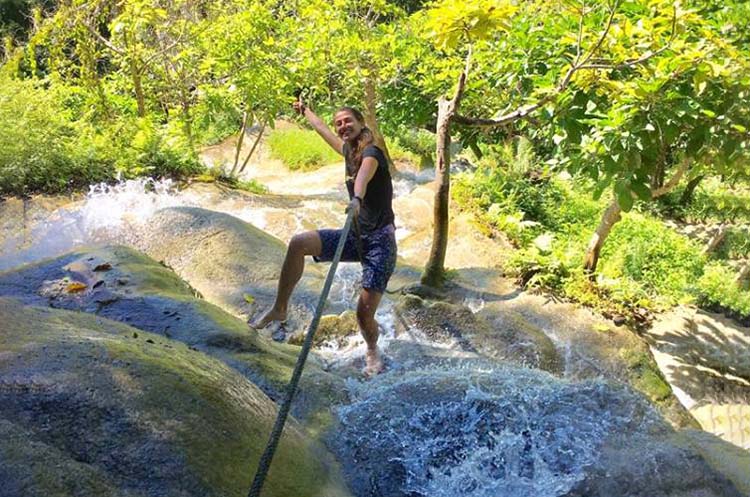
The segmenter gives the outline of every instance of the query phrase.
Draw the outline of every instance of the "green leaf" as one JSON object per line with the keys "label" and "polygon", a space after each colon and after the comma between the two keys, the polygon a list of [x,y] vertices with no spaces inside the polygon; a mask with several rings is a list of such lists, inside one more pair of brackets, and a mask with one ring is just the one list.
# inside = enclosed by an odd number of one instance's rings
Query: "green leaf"
{"label": "green leaf", "polygon": [[634,201],[633,197],[630,191],[626,191],[622,192],[618,192],[617,197],[618,203],[624,212],[628,212],[633,208]]}
{"label": "green leaf", "polygon": [[640,200],[647,201],[651,200],[651,196],[652,196],[650,188],[646,185],[638,182],[639,183],[631,183],[630,187]]}
{"label": "green leaf", "polygon": [[243,293],[243,297],[246,302],[250,304],[253,304],[255,300],[255,297],[247,293]]}

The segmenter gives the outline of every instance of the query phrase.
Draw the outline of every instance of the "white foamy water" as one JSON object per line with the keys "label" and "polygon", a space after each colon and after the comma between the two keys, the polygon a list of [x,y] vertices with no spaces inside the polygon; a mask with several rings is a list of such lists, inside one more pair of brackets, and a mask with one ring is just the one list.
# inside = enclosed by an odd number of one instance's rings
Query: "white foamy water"
{"label": "white foamy water", "polygon": [[[416,497],[532,497],[565,495],[585,478],[587,468],[597,461],[599,448],[612,433],[646,433],[658,422],[655,413],[634,395],[599,383],[571,384],[536,371],[499,367],[489,369],[473,366],[442,366],[378,378],[368,384],[348,382],[353,403],[338,410],[342,430],[335,447],[345,465],[356,469],[358,478],[371,482],[369,488],[378,488],[382,495],[408,495]],[[362,464],[359,457],[367,457]]]}
{"label": "white foamy water", "polygon": [[[29,226],[24,226],[24,234],[10,235],[0,246],[0,270],[7,270],[22,264],[60,255],[77,247],[109,243],[127,243],[132,229],[145,225],[158,209],[176,206],[194,206],[199,204],[199,200],[180,193],[172,180],[154,180],[149,178],[120,181],[113,185],[103,183],[90,186],[89,191],[83,200],[49,212],[47,216]],[[18,242],[22,235],[24,239],[23,243]]]}

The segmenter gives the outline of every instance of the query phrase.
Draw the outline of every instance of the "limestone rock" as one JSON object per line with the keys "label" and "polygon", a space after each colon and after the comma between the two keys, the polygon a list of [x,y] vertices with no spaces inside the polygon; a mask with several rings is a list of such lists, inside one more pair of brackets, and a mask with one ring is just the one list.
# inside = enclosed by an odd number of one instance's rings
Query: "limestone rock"
{"label": "limestone rock", "polygon": [[699,422],[702,428],[745,449],[750,449],[750,347],[750,328],[741,326],[722,316],[682,306],[662,317],[648,333],[651,349],[662,372],[683,404]]}
{"label": "limestone rock", "polygon": [[[179,496],[245,496],[277,411],[274,404],[261,390],[224,363],[175,341],[90,314],[23,305],[15,300],[0,298],[0,482],[0,496],[48,497],[77,495],[120,496],[174,495]],[[268,496],[347,495],[323,449],[306,437],[301,427],[292,419],[288,424],[263,494]]]}
{"label": "limestone rock", "polygon": [[[359,329],[355,311],[346,311],[338,315],[325,315],[321,317],[319,324],[313,339],[314,346],[319,347],[325,343],[331,342],[340,347],[344,344],[347,338],[359,334]],[[304,333],[292,336],[289,341],[290,344],[301,345],[305,338]]]}
{"label": "limestone rock", "polygon": [[[286,248],[282,242],[261,230],[230,215],[198,208],[177,207],[160,210],[150,221],[147,232],[141,235],[141,240],[138,244],[146,254],[172,268],[178,275],[212,302],[234,315],[248,316],[270,305],[275,295],[278,279]],[[295,300],[314,302],[319,284],[314,290],[308,288],[308,282],[319,282],[321,277],[320,271],[315,265],[308,265],[307,271],[295,293]],[[244,294],[252,295],[254,301],[252,306],[244,298]]]}
{"label": "limestone rock", "polygon": [[[86,312],[127,324],[138,329],[176,340],[221,360],[244,375],[274,399],[280,398],[288,382],[297,357],[297,348],[264,340],[241,320],[228,314],[218,307],[194,296],[194,290],[167,268],[132,249],[117,246],[77,251],[61,257],[0,274],[0,296],[14,297],[25,303]],[[331,403],[342,398],[340,379],[321,370],[312,359],[306,368],[292,412],[301,418],[318,417]],[[64,290],[64,284],[56,284],[65,280],[80,282],[86,286],[85,290],[71,293]],[[94,268],[105,262],[111,265],[109,271],[95,272]]]}
{"label": "limestone rock", "polygon": [[429,302],[412,295],[405,295],[396,307],[397,318],[397,330],[401,333],[421,333],[431,340],[452,344],[463,351],[474,352],[498,360],[509,361],[554,372],[561,368],[561,362],[553,343],[540,331],[517,320],[510,326],[505,323],[490,323],[473,313],[466,306],[442,302]]}

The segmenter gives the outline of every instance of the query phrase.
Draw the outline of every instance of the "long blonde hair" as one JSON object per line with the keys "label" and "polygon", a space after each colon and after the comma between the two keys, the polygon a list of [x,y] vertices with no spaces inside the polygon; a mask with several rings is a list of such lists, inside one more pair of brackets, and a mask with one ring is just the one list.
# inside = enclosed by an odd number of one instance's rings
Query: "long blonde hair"
{"label": "long blonde hair", "polygon": [[353,178],[356,176],[361,165],[363,151],[368,146],[374,143],[374,136],[370,129],[366,127],[363,114],[358,110],[352,107],[344,107],[338,108],[337,113],[346,111],[350,113],[364,126],[356,139],[355,146],[346,148],[346,161],[354,170],[347,173]]}

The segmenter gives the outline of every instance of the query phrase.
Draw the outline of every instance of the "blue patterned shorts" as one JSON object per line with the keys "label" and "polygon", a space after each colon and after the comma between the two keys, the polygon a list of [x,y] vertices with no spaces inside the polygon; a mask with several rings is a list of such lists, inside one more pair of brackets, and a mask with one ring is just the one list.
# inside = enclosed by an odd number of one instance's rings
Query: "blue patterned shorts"
{"label": "blue patterned shorts", "polygon": [[[394,270],[397,256],[397,249],[395,237],[395,227],[391,224],[377,230],[361,234],[362,250],[364,261],[360,261],[357,249],[356,233],[353,228],[349,231],[343,250],[341,262],[361,262],[363,267],[362,276],[362,288],[383,293]],[[342,229],[324,229],[318,231],[322,244],[322,250],[319,256],[314,257],[315,262],[327,262],[333,259],[341,235]]]}

